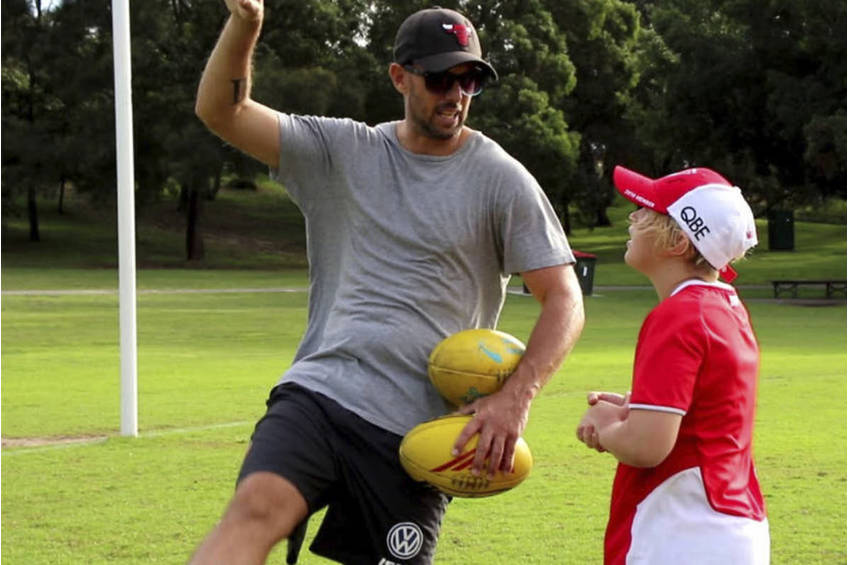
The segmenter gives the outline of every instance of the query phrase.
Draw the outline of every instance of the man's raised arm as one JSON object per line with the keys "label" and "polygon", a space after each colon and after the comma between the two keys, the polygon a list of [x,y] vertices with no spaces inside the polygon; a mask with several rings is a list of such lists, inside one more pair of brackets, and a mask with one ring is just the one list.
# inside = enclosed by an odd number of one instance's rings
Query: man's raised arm
{"label": "man's raised arm", "polygon": [[279,153],[279,137],[276,112],[250,98],[252,54],[261,30],[264,12],[263,0],[225,0],[231,14],[206,65],[199,85],[195,109],[197,115],[209,129],[227,142],[271,167],[277,168]]}

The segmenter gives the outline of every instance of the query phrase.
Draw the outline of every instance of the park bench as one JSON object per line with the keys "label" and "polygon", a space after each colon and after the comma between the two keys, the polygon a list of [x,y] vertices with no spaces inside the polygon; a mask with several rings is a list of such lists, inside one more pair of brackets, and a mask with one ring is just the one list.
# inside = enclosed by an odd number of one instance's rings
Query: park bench
{"label": "park bench", "polygon": [[823,286],[825,289],[826,298],[832,298],[835,296],[846,296],[846,280],[802,280],[773,280],[772,282],[775,298],[779,298],[785,294],[789,294],[793,298],[798,298],[798,291],[800,286]]}

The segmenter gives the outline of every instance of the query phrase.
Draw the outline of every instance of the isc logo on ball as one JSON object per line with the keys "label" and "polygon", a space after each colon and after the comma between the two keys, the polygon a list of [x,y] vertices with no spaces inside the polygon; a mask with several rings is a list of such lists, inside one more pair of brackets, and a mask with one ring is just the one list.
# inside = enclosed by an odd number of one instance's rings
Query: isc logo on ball
{"label": "isc logo on ball", "polygon": [[483,491],[489,488],[490,482],[484,475],[476,476],[471,475],[469,476],[465,476],[451,479],[452,486],[455,490],[464,491]]}

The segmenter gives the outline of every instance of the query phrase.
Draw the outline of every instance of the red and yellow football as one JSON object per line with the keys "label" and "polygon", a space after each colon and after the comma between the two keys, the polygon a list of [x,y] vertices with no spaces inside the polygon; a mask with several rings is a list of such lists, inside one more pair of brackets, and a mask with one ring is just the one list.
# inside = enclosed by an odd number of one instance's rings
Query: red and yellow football
{"label": "red and yellow football", "polygon": [[455,406],[461,406],[472,402],[478,398],[497,392],[515,369],[524,354],[525,346],[520,340],[507,333],[491,329],[468,329],[448,336],[434,347],[428,359],[428,373],[430,380],[443,397]]}
{"label": "red and yellow football", "polygon": [[516,443],[513,471],[506,473],[498,471],[490,480],[485,471],[475,477],[470,470],[479,437],[478,434],[472,437],[461,454],[454,457],[451,453],[452,446],[462,430],[472,417],[468,415],[451,415],[428,421],[418,425],[408,432],[402,441],[399,450],[400,462],[408,474],[417,481],[425,481],[446,494],[453,496],[470,498],[491,496],[511,489],[523,481],[529,474],[533,465],[533,460],[528,444],[520,437]]}

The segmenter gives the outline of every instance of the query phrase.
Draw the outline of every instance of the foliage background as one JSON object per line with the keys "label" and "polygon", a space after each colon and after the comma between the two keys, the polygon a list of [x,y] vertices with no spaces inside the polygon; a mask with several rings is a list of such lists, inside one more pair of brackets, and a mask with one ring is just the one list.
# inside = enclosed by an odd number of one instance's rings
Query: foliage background
{"label": "foliage background", "polygon": [[[846,6],[834,0],[575,0],[451,1],[440,4],[465,12],[476,23],[485,51],[502,78],[474,101],[469,123],[498,141],[529,168],[555,203],[565,227],[609,225],[608,209],[614,199],[610,179],[611,167],[620,163],[655,176],[690,166],[711,166],[743,188],[762,218],[772,210],[822,206],[845,198]],[[115,178],[111,3],[80,0],[3,0],[2,11],[2,218],[26,217],[31,241],[41,240],[39,199],[49,195],[61,212],[66,190],[86,194],[104,217],[112,213]],[[258,166],[207,132],[193,114],[194,95],[203,65],[228,14],[222,0],[147,0],[130,3],[131,18],[137,209],[141,211],[163,199],[172,201],[178,214],[172,222],[187,234],[182,257],[196,262],[205,260],[204,202],[215,199],[224,181],[252,187]],[[385,75],[396,28],[408,14],[431,3],[417,0],[266,0],[266,21],[255,59],[255,98],[281,111],[351,117],[371,124],[402,117],[402,104]]]}

